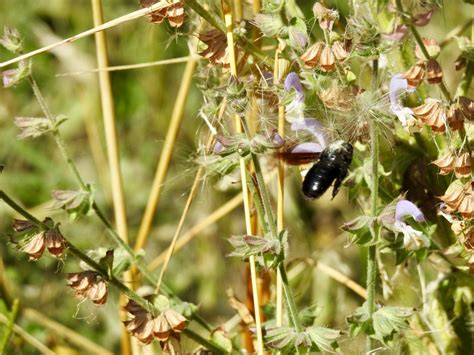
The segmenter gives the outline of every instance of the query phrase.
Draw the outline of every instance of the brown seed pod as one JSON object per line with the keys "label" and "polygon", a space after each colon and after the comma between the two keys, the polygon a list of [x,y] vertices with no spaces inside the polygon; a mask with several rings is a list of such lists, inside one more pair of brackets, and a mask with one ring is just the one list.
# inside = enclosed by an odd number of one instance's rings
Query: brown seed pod
{"label": "brown seed pod", "polygon": [[322,70],[327,72],[328,71],[332,71],[335,67],[335,57],[329,45],[326,45],[322,51],[320,59],[320,65]]}
{"label": "brown seed pod", "polygon": [[452,188],[451,188],[449,192],[447,191],[444,195],[439,197],[447,206],[447,210],[448,212],[452,212],[456,210],[463,200],[466,194],[466,186],[462,186],[458,185]]}
{"label": "brown seed pod", "polygon": [[218,30],[213,29],[199,34],[198,39],[207,45],[206,49],[198,53],[201,56],[209,60],[213,64],[221,64],[225,66],[229,66],[229,62],[226,37],[224,33]]}
{"label": "brown seed pod", "polygon": [[[169,2],[169,6],[153,12],[149,16],[151,22],[159,24],[163,22],[167,18],[171,27],[179,27],[183,24],[184,20],[184,0],[174,0]],[[148,7],[158,2],[157,0],[139,0],[140,4],[143,8]]]}
{"label": "brown seed pod", "polygon": [[474,195],[471,190],[471,192],[467,194],[466,194],[457,209],[461,214],[464,218],[469,219],[474,218]]}
{"label": "brown seed pod", "polygon": [[442,69],[439,63],[434,59],[430,59],[427,63],[426,67],[426,71],[427,81],[431,84],[439,84],[441,83],[443,78],[443,74]]}
{"label": "brown seed pod", "polygon": [[442,175],[446,175],[450,173],[454,170],[455,157],[450,153],[448,153],[440,158],[432,162],[432,163],[440,168],[440,170],[439,174]]}
{"label": "brown seed pod", "polygon": [[456,177],[459,178],[465,177],[469,177],[471,174],[471,160],[470,153],[466,152],[455,159],[454,168]]}
{"label": "brown seed pod", "polygon": [[416,87],[420,84],[423,79],[425,75],[426,67],[426,65],[424,61],[418,61],[415,65],[411,67],[408,71],[403,74],[403,76],[411,87]]}
{"label": "brown seed pod", "polygon": [[313,68],[317,65],[319,61],[324,47],[324,43],[320,42],[319,42],[312,45],[301,55],[300,59],[303,61],[306,68]]}

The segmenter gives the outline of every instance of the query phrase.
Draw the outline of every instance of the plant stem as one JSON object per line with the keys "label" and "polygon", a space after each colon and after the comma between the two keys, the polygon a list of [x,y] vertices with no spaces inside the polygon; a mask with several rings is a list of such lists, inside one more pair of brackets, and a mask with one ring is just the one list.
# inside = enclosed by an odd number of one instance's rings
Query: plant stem
{"label": "plant stem", "polygon": [[462,96],[467,96],[470,87],[472,82],[472,78],[474,74],[474,62],[472,61],[468,61],[465,71],[461,80],[458,87],[456,95],[457,97]]}
{"label": "plant stem", "polygon": [[[374,219],[377,215],[378,191],[378,174],[379,154],[378,135],[376,122],[372,119],[369,124],[371,144],[371,211],[371,215]],[[375,312],[375,302],[376,280],[377,271],[376,260],[376,245],[372,245],[368,247],[367,272],[367,303],[370,316]],[[377,59],[373,61],[372,74],[372,90],[377,90],[378,72],[378,61]],[[367,339],[367,352],[373,349],[373,341],[370,335]],[[376,234],[374,237],[376,244],[377,240],[377,225],[374,228]]]}
{"label": "plant stem", "polygon": [[[125,285],[118,279],[114,276],[109,274],[108,270],[107,270],[72,244],[69,240],[65,238],[69,252],[76,257],[81,260],[94,270],[98,272],[114,286],[129,298],[134,301],[150,313],[155,315],[161,312],[152,304],[137,294]],[[33,216],[9,197],[5,192],[0,190],[0,197],[5,203],[39,228],[45,230],[50,229],[47,225]],[[210,350],[220,354],[226,352],[221,347],[210,340],[209,341],[188,328],[182,332]]]}
{"label": "plant stem", "polygon": [[10,313],[8,321],[6,322],[0,345],[0,353],[2,354],[6,353],[6,349],[10,340],[11,334],[13,333],[13,329],[15,325],[15,321],[17,316],[19,307],[19,302],[16,298],[13,302]]}

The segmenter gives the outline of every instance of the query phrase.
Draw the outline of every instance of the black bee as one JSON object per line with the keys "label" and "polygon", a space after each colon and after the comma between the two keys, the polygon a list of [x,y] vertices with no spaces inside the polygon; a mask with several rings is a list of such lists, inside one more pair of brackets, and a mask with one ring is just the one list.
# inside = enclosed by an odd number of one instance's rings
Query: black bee
{"label": "black bee", "polygon": [[351,164],[353,153],[353,148],[351,144],[342,140],[338,140],[327,147],[323,150],[318,161],[310,169],[303,180],[302,191],[306,198],[311,199],[315,199],[321,197],[324,193],[332,184],[335,181],[332,193],[332,199],[336,196],[341,185],[348,172],[348,168]]}

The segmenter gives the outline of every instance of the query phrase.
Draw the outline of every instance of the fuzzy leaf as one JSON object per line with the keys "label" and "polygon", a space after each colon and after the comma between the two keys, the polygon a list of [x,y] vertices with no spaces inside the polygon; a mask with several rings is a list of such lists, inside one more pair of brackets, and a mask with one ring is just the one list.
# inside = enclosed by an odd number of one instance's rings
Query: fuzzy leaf
{"label": "fuzzy leaf", "polygon": [[384,343],[392,338],[393,334],[407,328],[408,326],[407,320],[414,312],[413,308],[399,307],[395,307],[388,306],[378,309],[373,315],[373,327],[375,333],[373,337],[379,340]]}
{"label": "fuzzy leaf", "polygon": [[281,350],[286,349],[290,349],[294,348],[295,340],[296,342],[297,334],[293,328],[287,327],[278,327],[267,330],[265,337],[265,344],[271,348]]}
{"label": "fuzzy leaf", "polygon": [[308,334],[313,344],[313,345],[317,347],[317,351],[324,351],[331,352],[338,347],[337,344],[337,340],[341,335],[341,331],[322,327],[311,327],[306,329],[306,334]]}

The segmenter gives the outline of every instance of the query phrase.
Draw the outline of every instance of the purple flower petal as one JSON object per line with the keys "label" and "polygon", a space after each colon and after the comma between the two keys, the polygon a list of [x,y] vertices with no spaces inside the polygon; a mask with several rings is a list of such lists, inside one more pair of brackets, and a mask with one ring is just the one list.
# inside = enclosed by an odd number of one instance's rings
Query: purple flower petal
{"label": "purple flower petal", "polygon": [[431,10],[425,13],[421,13],[413,17],[413,24],[416,26],[426,26],[430,21],[434,12],[434,10]]}
{"label": "purple flower petal", "polygon": [[304,95],[303,88],[299,79],[298,75],[294,72],[290,72],[287,76],[284,83],[284,89],[287,91],[291,91],[291,88],[294,88],[298,94],[303,95],[304,99]]}
{"label": "purple flower petal", "polygon": [[219,154],[224,149],[224,145],[219,141],[217,141],[214,146],[213,148],[213,152],[216,154]]}
{"label": "purple flower petal", "polygon": [[403,25],[400,25],[396,27],[392,33],[384,34],[383,35],[383,36],[385,39],[397,42],[402,40],[406,35],[408,33],[408,29],[407,26]]}
{"label": "purple flower petal", "polygon": [[402,92],[413,92],[416,88],[412,88],[408,85],[408,81],[400,74],[394,74],[391,79],[389,88],[390,108],[392,112],[396,115],[405,127],[407,126],[407,116],[414,113],[408,108],[403,107],[400,101],[400,96]]}
{"label": "purple flower petal", "polygon": [[417,222],[421,222],[425,221],[425,217],[421,211],[416,205],[411,202],[407,200],[402,200],[397,203],[396,208],[395,216],[396,222],[403,222],[404,217],[409,216],[413,217]]}
{"label": "purple flower petal", "polygon": [[323,148],[320,144],[311,142],[304,142],[306,143],[299,144],[294,147],[291,152],[294,153],[317,153],[322,152]]}
{"label": "purple flower petal", "polygon": [[306,118],[302,122],[298,121],[292,123],[291,129],[295,131],[301,130],[305,130],[314,135],[317,140],[319,141],[320,145],[324,149],[327,145],[327,141],[325,133],[321,124],[317,120],[310,118]]}

